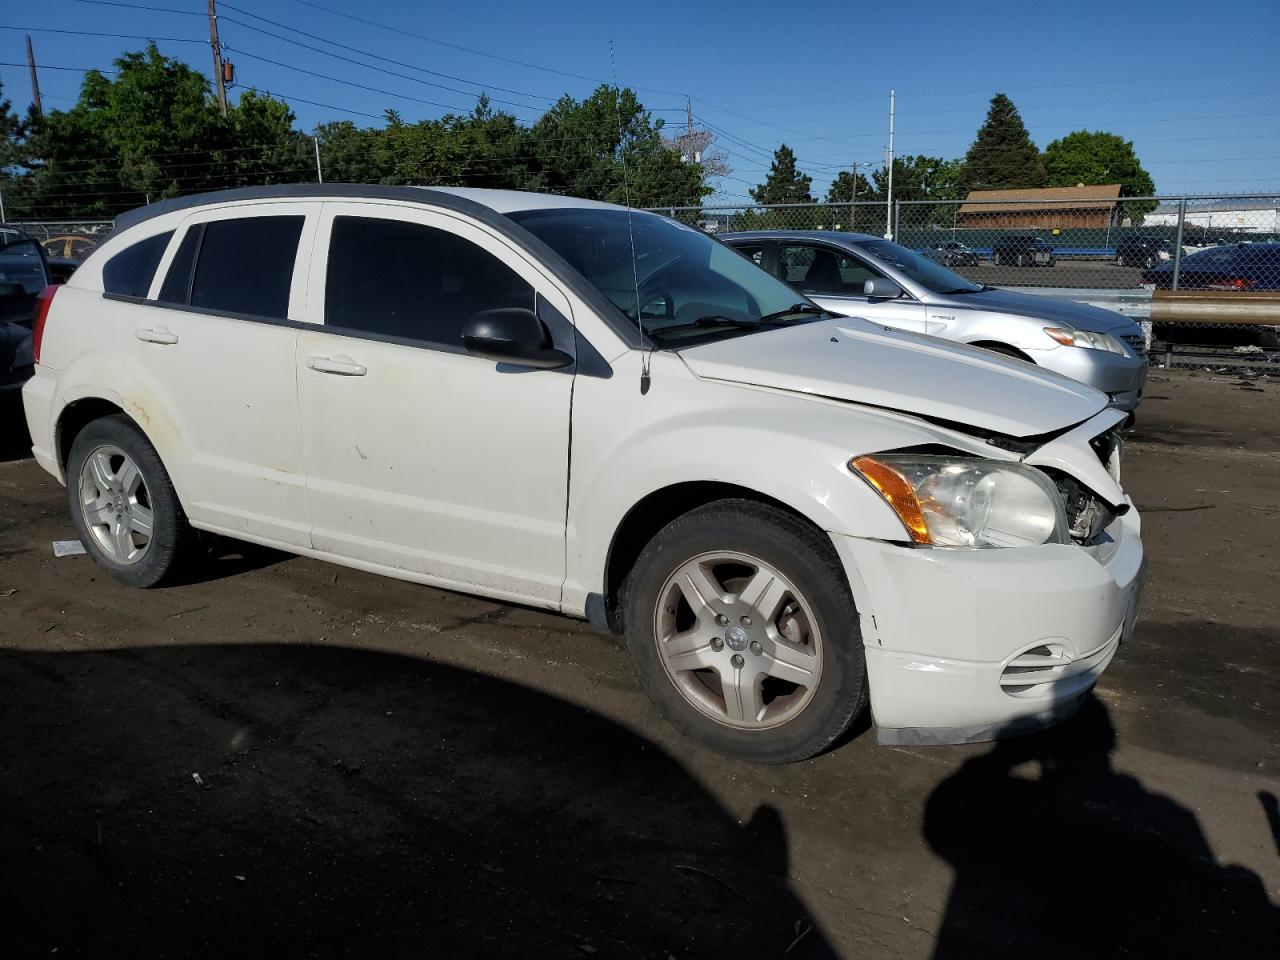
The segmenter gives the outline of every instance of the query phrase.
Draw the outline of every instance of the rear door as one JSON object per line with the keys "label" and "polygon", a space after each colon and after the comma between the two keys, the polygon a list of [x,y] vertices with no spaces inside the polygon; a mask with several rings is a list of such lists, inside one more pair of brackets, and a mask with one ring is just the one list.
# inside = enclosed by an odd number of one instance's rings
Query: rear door
{"label": "rear door", "polygon": [[297,369],[314,547],[356,560],[403,569],[438,582],[552,606],[559,603],[564,576],[570,404],[574,369],[544,370],[498,363],[467,353],[461,341],[462,324],[480,310],[507,307],[533,308],[549,329],[556,346],[572,354],[576,350],[569,301],[533,261],[478,224],[449,213],[416,207],[351,202],[326,203],[308,301],[310,323],[297,344]]}
{"label": "rear door", "polygon": [[907,294],[897,299],[869,298],[862,292],[865,280],[887,276],[866,259],[844,250],[813,242],[780,242],[777,251],[777,276],[828,310],[839,315],[860,317],[891,327],[922,333],[926,333],[926,311],[923,305]]}
{"label": "rear door", "polygon": [[309,250],[320,208],[318,203],[287,202],[255,204],[193,214],[179,226],[144,303],[135,310],[127,380],[136,385],[133,410],[150,435],[167,434],[168,444],[181,451],[185,462],[170,465],[187,513],[198,526],[290,545],[309,546],[309,539],[294,365],[297,318],[303,314],[308,258],[298,250]]}

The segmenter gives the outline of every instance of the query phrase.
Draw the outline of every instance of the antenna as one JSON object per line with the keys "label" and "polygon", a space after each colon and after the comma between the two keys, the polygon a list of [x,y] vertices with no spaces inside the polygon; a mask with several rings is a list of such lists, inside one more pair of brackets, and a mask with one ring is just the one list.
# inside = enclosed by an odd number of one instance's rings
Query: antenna
{"label": "antenna", "polygon": [[635,302],[636,320],[640,335],[640,343],[642,366],[640,382],[641,395],[647,395],[651,382],[650,370],[652,355],[652,348],[646,356],[644,349],[644,330],[641,309],[636,252],[624,139],[625,135],[620,106],[621,89],[618,84],[613,42],[610,38],[609,45],[611,69],[615,91],[615,111],[618,123],[620,159],[622,168],[624,195],[626,206]]}

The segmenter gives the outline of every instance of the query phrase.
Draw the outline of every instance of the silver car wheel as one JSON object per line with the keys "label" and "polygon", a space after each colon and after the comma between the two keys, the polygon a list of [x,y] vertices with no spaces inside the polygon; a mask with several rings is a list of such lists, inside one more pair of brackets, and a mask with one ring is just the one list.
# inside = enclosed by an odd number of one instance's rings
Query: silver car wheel
{"label": "silver car wheel", "polygon": [[95,544],[107,558],[118,564],[127,565],[139,562],[149,550],[153,534],[153,515],[149,493],[137,464],[117,446],[103,445],[93,449],[85,459],[80,471],[79,485],[81,516]]}
{"label": "silver car wheel", "polygon": [[680,565],[668,578],[659,593],[654,616],[655,636],[660,660],[674,686],[692,706],[716,721],[735,728],[764,729],[787,723],[807,707],[818,685],[822,669],[822,640],[809,603],[786,577],[764,561],[746,554],[725,551],[699,555]]}

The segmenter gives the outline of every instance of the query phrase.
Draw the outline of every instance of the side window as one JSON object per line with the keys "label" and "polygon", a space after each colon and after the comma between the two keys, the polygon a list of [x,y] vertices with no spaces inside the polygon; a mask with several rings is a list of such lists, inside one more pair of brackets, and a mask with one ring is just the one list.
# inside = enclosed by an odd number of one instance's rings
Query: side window
{"label": "side window", "polygon": [[190,305],[253,316],[286,319],[294,265],[304,217],[300,216],[269,216],[211,221],[205,224],[191,286]]}
{"label": "side window", "polygon": [[763,268],[764,264],[764,249],[762,245],[744,244],[734,244],[732,246],[735,251],[758,266]]}
{"label": "side window", "polygon": [[106,293],[137,297],[146,297],[160,260],[174,232],[168,231],[135,243],[115,255],[103,265],[103,285]]}
{"label": "side window", "polygon": [[866,279],[883,276],[860,261],[827,248],[803,245],[784,245],[779,248],[779,268],[783,280],[805,293],[857,296],[863,296],[863,285]]}
{"label": "side window", "polygon": [[196,224],[188,229],[178,250],[171,263],[159,294],[159,300],[167,303],[186,304],[189,296],[192,270],[195,262],[196,254],[204,228],[204,224]]}
{"label": "side window", "polygon": [[341,216],[334,219],[329,247],[325,303],[325,325],[448,346],[461,346],[461,328],[470,317],[482,310],[503,307],[536,309],[534,289],[500,260],[473,243],[447,231],[415,223],[387,219]]}

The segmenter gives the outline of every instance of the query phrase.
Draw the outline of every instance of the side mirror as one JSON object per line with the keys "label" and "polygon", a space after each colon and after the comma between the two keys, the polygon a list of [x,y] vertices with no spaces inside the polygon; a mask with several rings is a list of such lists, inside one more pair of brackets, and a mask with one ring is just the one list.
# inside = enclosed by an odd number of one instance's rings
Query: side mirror
{"label": "side mirror", "polygon": [[902,297],[904,293],[903,289],[895,282],[887,278],[869,278],[864,282],[863,289],[864,296],[880,299],[894,299]]}
{"label": "side mirror", "polygon": [[564,367],[574,362],[571,355],[553,347],[547,329],[533,311],[523,308],[498,308],[478,312],[463,325],[462,340],[468,352],[495,361],[546,369]]}

